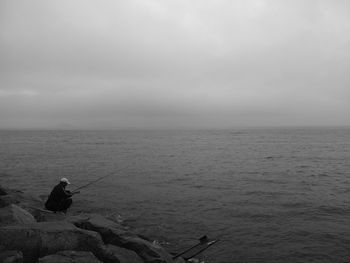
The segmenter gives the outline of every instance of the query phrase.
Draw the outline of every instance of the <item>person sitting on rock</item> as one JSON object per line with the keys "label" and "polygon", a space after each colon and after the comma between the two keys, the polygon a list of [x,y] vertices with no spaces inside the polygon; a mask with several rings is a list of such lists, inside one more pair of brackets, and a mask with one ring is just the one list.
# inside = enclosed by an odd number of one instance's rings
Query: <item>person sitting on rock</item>
{"label": "person sitting on rock", "polygon": [[51,192],[45,204],[46,209],[47,209],[56,213],[57,212],[61,212],[66,213],[68,208],[71,206],[72,202],[72,195],[79,192],[73,192],[73,193],[67,190],[65,190],[66,186],[70,183],[67,178],[61,178],[60,183],[55,186]]}

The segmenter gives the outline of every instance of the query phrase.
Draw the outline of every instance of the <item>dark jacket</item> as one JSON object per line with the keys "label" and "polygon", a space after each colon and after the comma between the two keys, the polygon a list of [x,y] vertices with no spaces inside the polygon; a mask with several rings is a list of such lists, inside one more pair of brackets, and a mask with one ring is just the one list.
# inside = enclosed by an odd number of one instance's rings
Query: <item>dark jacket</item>
{"label": "dark jacket", "polygon": [[46,200],[45,207],[49,210],[56,210],[57,206],[58,208],[62,202],[63,201],[72,196],[72,194],[68,191],[65,190],[63,185],[60,183],[54,187],[49,196],[47,202]]}

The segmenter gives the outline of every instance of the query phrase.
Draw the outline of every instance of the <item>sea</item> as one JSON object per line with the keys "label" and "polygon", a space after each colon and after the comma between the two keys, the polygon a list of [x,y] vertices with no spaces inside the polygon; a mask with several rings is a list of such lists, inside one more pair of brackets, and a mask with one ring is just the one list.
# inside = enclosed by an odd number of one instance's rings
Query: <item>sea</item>
{"label": "sea", "polygon": [[85,185],[102,177],[106,177],[82,189],[79,195],[74,196],[73,207],[83,205],[82,200],[97,208],[113,213],[133,230],[161,244],[171,252],[176,253],[196,244],[199,238],[205,235],[210,239],[220,239],[198,257],[208,263],[259,262],[350,262],[350,128],[329,127],[325,128],[259,128],[212,130],[124,130],[102,131],[24,131],[0,130],[0,185],[24,190],[40,195],[47,195],[61,177],[67,177],[71,182],[70,189]]}

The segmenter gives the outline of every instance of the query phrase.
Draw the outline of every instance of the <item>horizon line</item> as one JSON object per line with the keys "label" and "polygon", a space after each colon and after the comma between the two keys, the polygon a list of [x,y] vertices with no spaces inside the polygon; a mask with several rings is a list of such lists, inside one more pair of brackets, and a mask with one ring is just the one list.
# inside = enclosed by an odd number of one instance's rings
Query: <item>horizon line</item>
{"label": "horizon line", "polygon": [[224,127],[129,127],[99,128],[77,127],[62,128],[58,127],[55,128],[51,127],[44,127],[22,128],[11,128],[13,127],[5,128],[0,127],[0,131],[163,131],[174,131],[179,130],[183,131],[208,130],[231,130],[254,129],[315,129],[313,128],[322,129],[347,128],[350,128],[350,125],[267,125],[265,126],[246,126]]}

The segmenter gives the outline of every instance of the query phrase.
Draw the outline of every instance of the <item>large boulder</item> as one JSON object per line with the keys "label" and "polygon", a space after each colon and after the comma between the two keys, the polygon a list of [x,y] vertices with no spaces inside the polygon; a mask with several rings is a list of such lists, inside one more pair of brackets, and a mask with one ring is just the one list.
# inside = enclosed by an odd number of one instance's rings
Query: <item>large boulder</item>
{"label": "large boulder", "polygon": [[121,225],[97,214],[92,214],[85,220],[72,220],[73,223],[80,228],[88,230],[96,231],[101,235],[104,242],[110,244],[132,250],[138,254],[142,258],[144,262],[149,263],[166,263],[173,262],[171,255],[169,254],[161,247],[148,241],[129,231],[124,230]]}
{"label": "large boulder", "polygon": [[13,250],[11,251],[4,251],[0,252],[0,262],[5,263],[22,263],[23,261],[23,255],[21,251]]}
{"label": "large boulder", "polygon": [[27,211],[16,205],[12,204],[9,205],[5,207],[1,208],[0,209],[0,226],[12,225],[19,224],[28,224],[36,222],[35,218]]}
{"label": "large boulder", "polygon": [[46,256],[42,258],[39,259],[39,263],[101,263],[101,261],[96,258],[91,252],[83,251],[60,251],[55,254]]}
{"label": "large boulder", "polygon": [[0,207],[2,207],[6,206],[10,204],[15,204],[19,205],[24,208],[29,210],[36,207],[43,207],[43,202],[39,197],[29,193],[18,190],[17,190],[10,189],[6,190],[7,195],[0,195]]}
{"label": "large boulder", "polygon": [[72,250],[91,251],[96,256],[101,259],[105,257],[105,247],[98,233],[80,229],[69,223],[57,221],[58,222],[43,222],[24,225],[20,225],[0,227],[0,246],[2,246],[8,250],[20,250],[23,254],[24,262],[35,262],[38,258],[64,250]]}
{"label": "large boulder", "polygon": [[12,189],[5,189],[7,195],[0,195],[0,208],[8,206],[12,204],[15,204],[23,208],[31,213],[38,222],[45,221],[53,221],[62,220],[65,218],[58,214],[54,214],[51,212],[44,209],[44,200],[37,196],[30,193]]}

